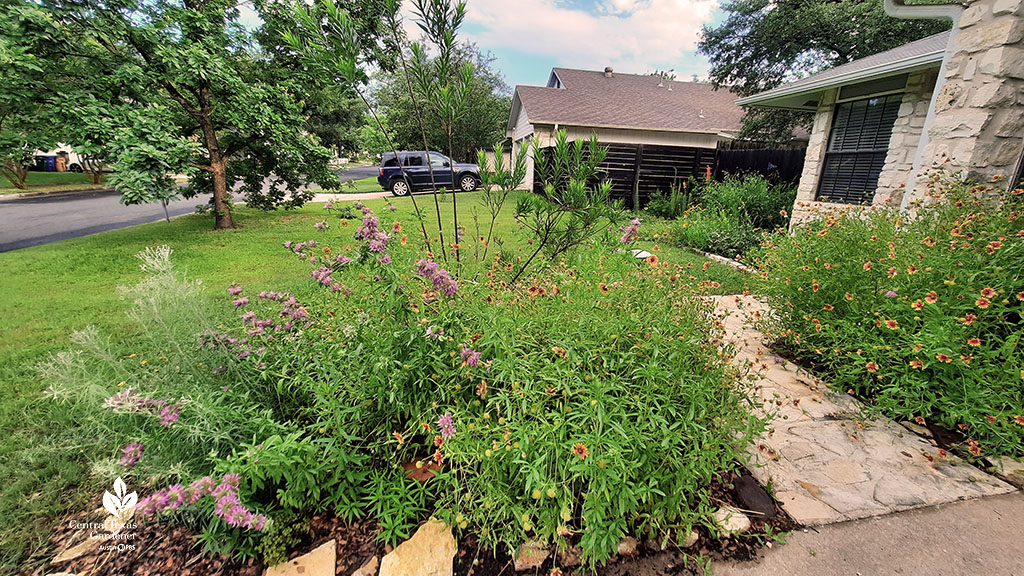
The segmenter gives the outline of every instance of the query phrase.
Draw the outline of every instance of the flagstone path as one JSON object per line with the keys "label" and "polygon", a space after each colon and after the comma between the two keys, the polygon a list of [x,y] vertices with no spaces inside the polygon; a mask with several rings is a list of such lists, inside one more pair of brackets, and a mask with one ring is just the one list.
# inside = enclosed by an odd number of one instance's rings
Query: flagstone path
{"label": "flagstone path", "polygon": [[768,309],[751,296],[714,296],[717,315],[725,326],[727,340],[738,347],[735,363],[748,364],[757,371],[754,382],[766,413],[774,415],[768,435],[747,450],[752,456],[751,472],[759,482],[774,489],[774,495],[792,517],[804,525],[813,526],[875,516],[937,504],[1012,492],[1014,487],[954,457],[940,458],[936,446],[887,418],[862,420],[859,401],[847,395],[837,393],[796,365],[772,353],[765,344],[763,335],[751,325]]}

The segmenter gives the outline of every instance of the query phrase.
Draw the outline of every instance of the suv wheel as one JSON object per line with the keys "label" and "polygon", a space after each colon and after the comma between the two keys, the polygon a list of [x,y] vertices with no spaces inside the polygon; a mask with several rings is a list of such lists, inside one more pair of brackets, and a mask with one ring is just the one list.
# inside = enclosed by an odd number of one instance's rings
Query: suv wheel
{"label": "suv wheel", "polygon": [[401,178],[397,178],[391,181],[390,189],[393,195],[399,197],[410,195],[411,190],[408,182]]}
{"label": "suv wheel", "polygon": [[477,187],[477,179],[473,175],[469,174],[464,174],[460,179],[460,189],[465,192],[474,191]]}

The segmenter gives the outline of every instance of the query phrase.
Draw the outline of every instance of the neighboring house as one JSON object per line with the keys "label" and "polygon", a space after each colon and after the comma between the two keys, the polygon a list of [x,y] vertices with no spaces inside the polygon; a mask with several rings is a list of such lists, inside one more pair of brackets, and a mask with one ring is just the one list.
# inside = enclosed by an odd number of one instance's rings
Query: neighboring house
{"label": "neighboring house", "polygon": [[815,74],[810,77],[736,101],[741,105],[816,112],[793,214],[794,225],[811,217],[819,208],[850,204],[877,205],[889,202],[904,207],[926,197],[929,172],[940,165],[983,181],[1005,176],[1007,185],[1015,185],[1021,178],[1024,130],[1024,0],[973,0],[964,5],[904,5],[896,0],[884,0],[886,11],[892,16],[908,18],[949,18],[954,22],[952,30]]}
{"label": "neighboring house", "polygon": [[[517,152],[521,144],[536,138],[541,148],[551,147],[555,132],[565,129],[570,139],[588,139],[593,135],[609,149],[608,158],[602,167],[613,184],[612,196],[642,203],[655,190],[665,191],[692,176],[703,177],[709,168],[713,171],[718,143],[733,139],[742,122],[743,110],[734,103],[734,96],[727,90],[716,90],[709,84],[668,80],[658,76],[615,73],[609,66],[604,72],[559,68],[552,69],[547,86],[516,86],[506,132]],[[526,183],[534,182],[534,172],[531,158]]]}

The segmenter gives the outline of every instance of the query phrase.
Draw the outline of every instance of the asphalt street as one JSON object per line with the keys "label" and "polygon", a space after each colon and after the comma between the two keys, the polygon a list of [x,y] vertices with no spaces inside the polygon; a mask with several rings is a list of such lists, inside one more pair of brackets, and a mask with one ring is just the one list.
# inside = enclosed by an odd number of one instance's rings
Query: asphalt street
{"label": "asphalt street", "polygon": [[[119,195],[115,192],[81,192],[76,193],[7,199],[0,198],[0,252],[32,246],[160,220],[164,219],[164,210],[160,204],[125,206],[121,204]],[[209,201],[208,195],[185,200],[177,200],[168,205],[168,214],[173,217],[194,212],[196,207]],[[374,166],[363,167],[359,166],[339,173],[339,179],[344,182],[378,175],[378,168]]]}

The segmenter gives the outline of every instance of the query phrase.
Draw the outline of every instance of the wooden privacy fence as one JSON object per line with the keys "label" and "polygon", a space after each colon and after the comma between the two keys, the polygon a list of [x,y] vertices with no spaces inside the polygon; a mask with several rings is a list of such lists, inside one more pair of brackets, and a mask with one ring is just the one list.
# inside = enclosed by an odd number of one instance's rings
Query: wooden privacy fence
{"label": "wooden privacy fence", "polygon": [[[691,177],[703,181],[708,177],[720,179],[729,174],[756,172],[779,180],[796,181],[802,169],[804,154],[803,148],[765,149],[724,149],[639,144],[600,144],[607,149],[607,155],[599,167],[605,179],[611,182],[611,200],[623,200],[628,208],[643,207],[657,191],[668,193],[673,186],[679,186]],[[541,175],[535,171],[533,187],[536,193],[542,190]],[[544,148],[540,152],[550,156],[552,148]]]}

